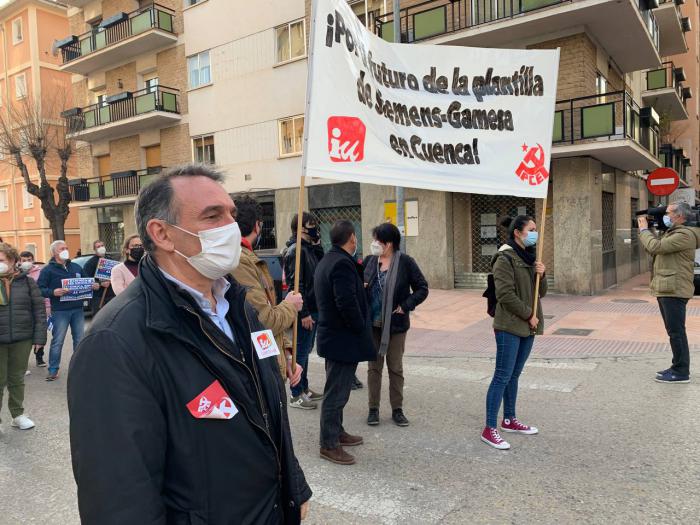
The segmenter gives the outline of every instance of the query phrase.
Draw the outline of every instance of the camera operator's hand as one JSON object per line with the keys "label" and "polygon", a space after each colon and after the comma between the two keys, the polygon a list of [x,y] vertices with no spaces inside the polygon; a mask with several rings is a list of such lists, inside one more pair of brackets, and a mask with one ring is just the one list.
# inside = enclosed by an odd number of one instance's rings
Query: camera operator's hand
{"label": "camera operator's hand", "polygon": [[648,229],[648,221],[646,216],[639,216],[637,219],[638,226],[640,231],[641,230]]}

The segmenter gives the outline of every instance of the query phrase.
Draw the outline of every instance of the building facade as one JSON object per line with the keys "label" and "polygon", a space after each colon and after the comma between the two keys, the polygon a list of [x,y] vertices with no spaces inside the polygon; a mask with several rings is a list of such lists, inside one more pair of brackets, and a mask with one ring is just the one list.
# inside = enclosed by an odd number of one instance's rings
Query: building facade
{"label": "building facade", "polygon": [[[6,122],[13,122],[26,114],[25,108],[43,107],[45,112],[59,104],[70,103],[70,98],[58,97],[56,93],[70,93],[70,74],[60,71],[61,58],[55,51],[54,42],[62,37],[68,30],[68,20],[65,6],[50,1],[36,0],[14,0],[0,8],[0,60],[2,75],[0,79],[0,109]],[[42,210],[40,201],[28,193],[18,168],[13,165],[5,152],[0,160],[0,238],[21,250],[31,251],[39,262],[49,260],[48,247],[53,240],[51,230]],[[80,248],[78,213],[71,213],[65,225],[66,240],[73,253]],[[55,187],[59,172],[59,161],[52,147],[48,149],[46,174],[50,184]],[[38,184],[39,176],[33,160],[27,155],[25,161],[32,181]],[[73,161],[68,175],[75,170]],[[60,125],[54,131],[61,134]]]}
{"label": "building facade", "polygon": [[[162,0],[158,2],[139,0],[68,0],[69,29],[57,44],[60,51],[61,70],[71,74],[74,106],[63,113],[72,137],[82,143],[87,152],[79,158],[76,178],[70,183],[73,194],[72,208],[79,216],[83,253],[91,253],[93,240],[102,239],[111,255],[119,254],[124,239],[135,232],[134,203],[138,190],[153,180],[164,168],[190,161],[193,155],[187,103],[188,75],[183,36],[183,0]],[[203,61],[193,72],[206,83],[209,68]],[[194,154],[202,155],[205,145]]]}

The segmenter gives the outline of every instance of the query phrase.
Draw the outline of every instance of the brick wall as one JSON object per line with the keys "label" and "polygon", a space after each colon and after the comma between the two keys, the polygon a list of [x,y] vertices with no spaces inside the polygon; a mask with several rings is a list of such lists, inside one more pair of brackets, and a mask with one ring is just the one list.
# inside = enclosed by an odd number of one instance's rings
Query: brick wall
{"label": "brick wall", "polygon": [[139,140],[139,136],[136,135],[116,140],[110,141],[110,150],[111,172],[116,172],[130,170],[140,169],[141,165],[141,150]]}
{"label": "brick wall", "polygon": [[161,130],[161,161],[163,166],[172,167],[184,163],[191,162],[191,149],[189,131],[189,126],[186,124],[179,125],[167,128]]}
{"label": "brick wall", "polygon": [[78,36],[85,32],[88,29],[86,24],[85,24],[83,12],[81,11],[76,14],[70,17],[69,18],[69,22],[70,34]]}
{"label": "brick wall", "polygon": [[102,15],[104,20],[120,12],[129,13],[139,8],[139,2],[135,0],[103,0],[102,7]]}
{"label": "brick wall", "polygon": [[576,35],[544,42],[528,46],[529,49],[551,49],[560,48],[560,58],[557,95],[557,100],[562,100],[595,94],[596,70],[596,47],[584,33]]}
{"label": "brick wall", "polygon": [[73,100],[74,105],[78,107],[83,107],[89,104],[89,100],[87,82],[88,79],[84,78],[80,81],[72,84]]}
{"label": "brick wall", "polygon": [[182,14],[182,9],[184,2],[181,0],[157,0],[157,5],[165,7],[175,12],[174,25],[174,32],[177,34],[181,34],[184,30],[184,22]]}
{"label": "brick wall", "polygon": [[[134,92],[138,89],[137,84],[136,67],[136,63],[134,62],[106,71],[106,95],[109,96],[126,91]],[[121,79],[123,86],[121,89],[118,85],[118,80]]]}
{"label": "brick wall", "polygon": [[161,85],[181,90],[180,91],[179,97],[180,111],[183,115],[187,113],[187,69],[184,44],[176,47],[165,50],[157,54],[157,66],[159,81]]}

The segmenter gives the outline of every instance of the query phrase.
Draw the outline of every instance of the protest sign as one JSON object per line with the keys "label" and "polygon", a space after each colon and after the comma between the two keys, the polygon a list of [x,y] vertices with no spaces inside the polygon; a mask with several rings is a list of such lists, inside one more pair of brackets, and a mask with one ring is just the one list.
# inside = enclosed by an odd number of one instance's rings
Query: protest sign
{"label": "protest sign", "polygon": [[120,263],[111,259],[100,258],[97,267],[96,272],[94,277],[97,279],[107,280],[111,280],[111,275],[112,269]]}
{"label": "protest sign", "polygon": [[317,0],[314,4],[314,14],[306,116],[305,175],[339,180],[449,191],[545,198],[547,193],[559,56],[559,50],[512,50],[417,44],[413,45],[388,43],[367,30],[353,13],[346,0]]}
{"label": "protest sign", "polygon": [[62,279],[62,288],[69,290],[69,293],[60,298],[60,302],[73,301],[78,301],[93,298],[93,291],[92,287],[95,281],[91,278],[74,278],[70,279]]}

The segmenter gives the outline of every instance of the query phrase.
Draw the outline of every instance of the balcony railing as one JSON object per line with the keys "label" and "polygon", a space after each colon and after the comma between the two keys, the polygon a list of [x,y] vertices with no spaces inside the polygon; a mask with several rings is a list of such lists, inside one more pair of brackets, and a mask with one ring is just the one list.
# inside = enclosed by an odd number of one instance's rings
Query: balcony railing
{"label": "balcony railing", "polygon": [[136,196],[141,188],[146,186],[156,179],[164,168],[162,167],[154,167],[136,171],[128,171],[110,174],[109,178],[77,179],[69,181],[72,199],[74,202],[87,202],[93,200],[98,200],[114,198]]}
{"label": "balcony railing", "polygon": [[663,62],[661,69],[650,70],[646,72],[645,80],[646,84],[646,91],[660,90],[670,88],[674,89],[684,105],[688,94],[685,90],[684,92],[683,82],[685,79],[683,68],[675,68],[673,62]]}
{"label": "balcony railing", "polygon": [[553,133],[553,145],[591,143],[627,139],[631,139],[640,144],[655,157],[659,157],[658,120],[650,108],[640,108],[634,101],[631,95],[624,91],[607,93],[556,102]]}
{"label": "balcony railing", "polygon": [[63,65],[106,48],[134,36],[145,32],[151,29],[158,29],[170,33],[174,33],[174,11],[154,3],[154,4],[129,13],[121,13],[103,21],[98,28],[78,36],[72,36],[64,40],[60,45]]}
{"label": "balcony railing", "polygon": [[157,111],[180,114],[178,96],[179,90],[163,86],[147,88],[136,92],[125,92],[109,97],[105,101],[82,108],[74,108],[63,113],[69,133],[77,133],[89,129]]}
{"label": "balcony railing", "polygon": [[[411,43],[501,20],[510,19],[531,12],[561,4],[571,4],[576,0],[429,0],[400,10],[401,42]],[[659,44],[659,31],[653,12],[645,7],[642,0],[638,0],[637,6],[640,11],[646,27],[657,49]],[[393,13],[389,13],[376,18],[375,33],[389,42],[394,42]]]}

